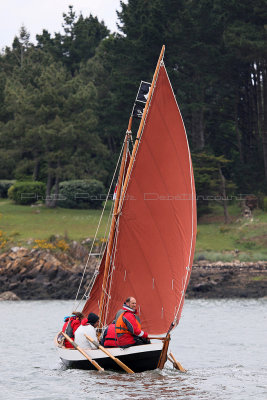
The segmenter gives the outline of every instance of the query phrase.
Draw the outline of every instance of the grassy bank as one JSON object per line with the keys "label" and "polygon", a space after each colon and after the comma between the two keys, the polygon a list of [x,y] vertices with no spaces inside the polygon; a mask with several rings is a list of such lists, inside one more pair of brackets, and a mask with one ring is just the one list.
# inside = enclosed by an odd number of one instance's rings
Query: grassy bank
{"label": "grassy bank", "polygon": [[195,261],[206,259],[212,261],[231,261],[235,260],[246,261],[263,261],[267,260],[267,214],[258,209],[253,211],[253,217],[248,219],[241,216],[241,212],[237,203],[228,207],[231,221],[228,225],[224,224],[223,211],[220,206],[213,206],[212,213],[199,218],[195,257]]}
{"label": "grassy bank", "polygon": [[[24,244],[29,241],[35,239],[48,239],[52,236],[58,235],[66,238],[70,240],[75,240],[80,241],[87,238],[93,238],[95,233],[102,210],[78,210],[58,208],[50,209],[43,206],[26,206],[16,205],[5,199],[0,199],[0,229],[8,236],[13,238],[18,243]],[[110,209],[103,215],[103,220],[99,232],[99,238],[103,237],[105,233],[105,227]]]}
{"label": "grassy bank", "polygon": [[[224,224],[222,212],[222,208],[218,206],[214,206],[211,213],[200,218],[198,222],[197,240],[196,244],[195,261],[203,260],[216,261],[231,261],[235,260],[246,261],[252,261],[267,260],[267,214],[259,210],[254,210],[252,219],[242,219],[239,207],[236,204],[229,207],[231,219],[231,223],[227,225]],[[3,198],[0,202],[0,230],[5,237],[9,239],[9,245],[30,245],[36,239],[44,239],[48,240],[52,237],[58,235],[68,240],[74,240],[81,241],[88,238],[93,238],[101,212],[101,210],[75,210],[58,208],[54,209],[49,209],[43,206],[35,206],[33,207],[16,205]],[[105,227],[108,217],[109,209],[105,214],[99,231],[98,238],[104,237],[105,231]]]}

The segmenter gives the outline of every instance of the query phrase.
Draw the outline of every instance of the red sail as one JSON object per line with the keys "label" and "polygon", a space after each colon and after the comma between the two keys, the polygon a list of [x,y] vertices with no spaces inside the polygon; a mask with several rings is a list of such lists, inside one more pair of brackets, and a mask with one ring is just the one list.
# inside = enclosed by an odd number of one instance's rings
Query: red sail
{"label": "red sail", "polygon": [[136,157],[132,170],[118,224],[116,251],[112,265],[113,269],[107,322],[112,321],[118,309],[122,306],[123,300],[129,296],[135,297],[139,306],[140,316],[143,328],[151,334],[161,334],[167,332],[171,323],[177,324],[181,314],[185,291],[189,280],[193,258],[196,232],[196,208],[193,172],[189,148],[183,122],[164,66],[161,66],[153,96],[151,101]]}
{"label": "red sail", "polygon": [[[190,276],[194,252],[196,232],[196,208],[193,172],[189,148],[183,122],[164,66],[161,66],[141,137],[135,161],[133,165],[121,212],[118,221],[112,265],[110,266],[108,284],[106,288],[108,298],[104,312],[107,317],[105,322],[110,323],[126,298],[130,296],[136,297],[143,329],[152,334],[162,334],[167,332],[172,322],[176,325],[180,317],[184,300],[184,296]],[[99,312],[98,303],[102,289],[104,261],[102,260],[100,271],[83,312]]]}
{"label": "red sail", "polygon": [[93,312],[97,314],[99,313],[99,302],[102,290],[102,286],[104,273],[105,264],[106,256],[106,251],[105,249],[99,268],[98,274],[94,283],[92,290],[91,290],[89,299],[86,302],[82,311],[83,314],[86,318],[90,312]]}

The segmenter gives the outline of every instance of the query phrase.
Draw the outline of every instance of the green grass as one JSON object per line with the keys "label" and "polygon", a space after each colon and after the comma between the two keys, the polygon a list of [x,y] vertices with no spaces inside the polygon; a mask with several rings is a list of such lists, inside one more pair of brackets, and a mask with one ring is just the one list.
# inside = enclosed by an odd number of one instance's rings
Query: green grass
{"label": "green grass", "polygon": [[240,209],[237,203],[229,206],[229,213],[231,217],[231,224],[224,225],[223,210],[219,205],[215,205],[212,209],[212,213],[199,218],[196,245],[195,260],[224,261],[231,261],[235,260],[244,261],[252,261],[267,260],[267,214],[260,210],[254,210],[252,219],[245,219],[241,217]]}
{"label": "green grass", "polygon": [[[244,261],[262,261],[267,260],[267,214],[259,210],[253,211],[253,220],[247,220],[241,217],[240,209],[236,203],[228,207],[231,218],[231,223],[227,225],[224,224],[222,207],[217,205],[212,208],[212,213],[199,218],[197,236],[195,256],[195,261],[201,260],[216,261],[231,261],[235,260]],[[54,209],[49,209],[44,206],[36,207],[15,205],[6,199],[0,199],[0,231],[4,231],[5,235],[12,238],[12,244],[26,245],[30,241],[37,239],[44,239],[49,240],[49,237],[58,235],[71,240],[81,241],[87,238],[93,238],[95,233],[102,210],[78,210],[58,208]],[[103,238],[105,234],[105,229],[110,209],[110,204],[108,204],[97,238]]]}
{"label": "green grass", "polygon": [[[0,202],[0,230],[4,231],[9,236],[16,237],[16,241],[24,242],[33,239],[49,239],[50,236],[57,235],[67,237],[71,240],[75,240],[79,241],[86,238],[93,238],[95,233],[102,210],[78,210],[58,208],[52,209],[46,208],[45,206],[35,207],[17,205],[13,204],[8,200],[2,199]],[[105,231],[105,227],[110,209],[105,212],[98,236],[98,238],[104,237]]]}

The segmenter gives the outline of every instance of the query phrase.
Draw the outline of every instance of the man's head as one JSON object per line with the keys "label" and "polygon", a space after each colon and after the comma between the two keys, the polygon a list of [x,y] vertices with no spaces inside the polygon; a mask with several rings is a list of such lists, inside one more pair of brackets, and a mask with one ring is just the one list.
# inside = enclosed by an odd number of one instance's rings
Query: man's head
{"label": "man's head", "polygon": [[96,314],[92,313],[89,313],[88,318],[88,323],[89,323],[93,326],[95,326],[97,323],[99,319],[99,318]]}
{"label": "man's head", "polygon": [[129,307],[134,310],[136,310],[136,299],[132,297],[128,297],[125,301],[125,304]]}

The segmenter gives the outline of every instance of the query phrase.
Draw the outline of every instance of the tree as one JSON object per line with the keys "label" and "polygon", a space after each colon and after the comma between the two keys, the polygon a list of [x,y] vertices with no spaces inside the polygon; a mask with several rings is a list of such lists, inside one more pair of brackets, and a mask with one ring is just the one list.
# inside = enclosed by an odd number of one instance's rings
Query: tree
{"label": "tree", "polygon": [[[32,173],[35,180],[40,177],[47,180],[47,205],[55,205],[54,201],[50,202],[51,189],[55,183],[57,188],[61,179],[78,178],[85,176],[94,178],[105,177],[106,172],[101,165],[101,158],[107,153],[99,138],[94,132],[97,122],[92,108],[95,101],[95,90],[93,84],[89,82],[85,83],[79,76],[72,78],[69,72],[59,63],[54,63],[48,55],[43,53],[39,50],[34,50],[31,57],[27,57],[27,64],[21,69],[14,71],[14,75],[7,80],[5,101],[8,109],[13,116],[3,128],[1,139],[8,138],[11,147],[16,147],[20,149],[20,159],[17,164],[16,171],[18,177]],[[39,63],[36,63],[36,57],[39,57]]]}
{"label": "tree", "polygon": [[48,51],[52,54],[56,61],[62,62],[74,76],[75,72],[79,70],[81,62],[84,62],[94,56],[96,49],[101,41],[108,35],[109,31],[103,21],[99,22],[97,17],[90,16],[85,18],[81,15],[77,16],[73,10],[73,6],[69,6],[69,11],[67,14],[63,14],[64,21],[63,26],[64,30],[64,34],[56,33],[54,38],[44,29],[42,35],[37,35],[38,47]]}
{"label": "tree", "polygon": [[222,156],[217,157],[211,154],[203,153],[193,154],[194,173],[197,191],[198,211],[198,215],[208,212],[208,207],[211,201],[215,201],[221,205],[222,205],[224,212],[224,220],[225,224],[229,223],[230,221],[227,204],[229,200],[228,195],[232,195],[236,185],[231,181],[226,179],[222,170],[231,162]]}

